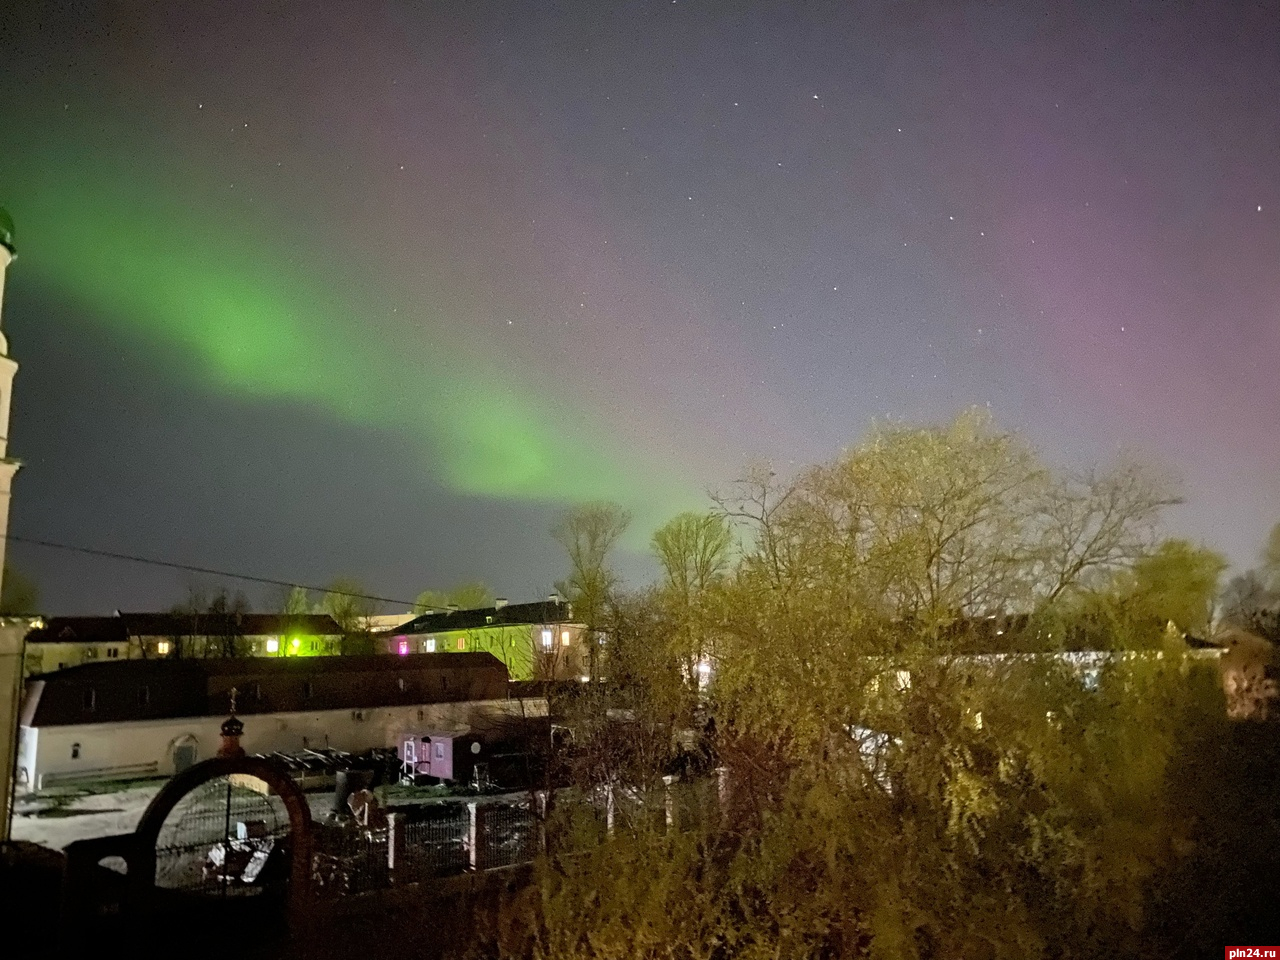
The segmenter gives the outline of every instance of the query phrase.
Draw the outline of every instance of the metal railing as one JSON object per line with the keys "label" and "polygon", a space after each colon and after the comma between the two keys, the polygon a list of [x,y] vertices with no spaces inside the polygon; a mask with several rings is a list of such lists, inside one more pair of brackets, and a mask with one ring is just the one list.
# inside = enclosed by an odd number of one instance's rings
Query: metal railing
{"label": "metal railing", "polygon": [[[661,830],[686,830],[720,817],[721,803],[717,781],[682,783],[672,780],[645,796],[600,788],[585,794],[567,790],[559,799],[554,823],[543,823],[537,811],[546,809],[542,802],[482,802],[442,804],[389,812],[386,826],[371,829],[352,825],[318,827],[314,839],[312,880],[318,897],[343,897],[466,872],[503,868],[533,861],[545,846],[599,842],[615,831],[647,826]],[[557,835],[547,840],[549,829]]]}
{"label": "metal railing", "polygon": [[388,858],[388,830],[329,828],[316,832],[312,860],[312,882],[315,893],[322,897],[341,897],[383,889],[390,885],[390,868]]}
{"label": "metal railing", "polygon": [[480,807],[475,842],[477,849],[473,862],[476,869],[488,869],[515,865],[533,860],[537,853],[538,824],[536,814],[526,805],[512,805],[504,804]]}
{"label": "metal railing", "polygon": [[428,817],[403,823],[393,822],[393,830],[402,831],[403,839],[396,851],[403,856],[395,865],[396,882],[416,882],[423,879],[460,873],[469,868],[467,841],[469,832],[468,813],[465,807],[453,806],[440,811],[432,811]]}

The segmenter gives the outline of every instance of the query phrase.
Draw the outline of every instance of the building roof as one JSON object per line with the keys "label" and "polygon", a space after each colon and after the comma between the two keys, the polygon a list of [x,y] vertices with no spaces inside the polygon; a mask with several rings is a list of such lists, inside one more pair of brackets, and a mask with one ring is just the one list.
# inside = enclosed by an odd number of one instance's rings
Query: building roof
{"label": "building roof", "polygon": [[279,613],[257,614],[250,613],[236,614],[130,613],[121,612],[117,615],[124,621],[130,636],[235,635],[250,636],[299,634],[309,636],[335,636],[343,634],[341,628],[329,614],[287,614]]}
{"label": "building roof", "polygon": [[73,616],[69,617],[55,617],[45,621],[43,627],[29,631],[26,638],[28,643],[52,643],[56,642],[79,643],[127,643],[128,637],[124,621],[117,617],[91,616]]}
{"label": "building roof", "polygon": [[125,643],[131,637],[230,636],[338,636],[343,632],[329,614],[202,614],[149,613],[118,613],[112,616],[55,617],[45,622],[45,626],[28,634],[28,643],[72,642],[79,643]]}
{"label": "building roof", "polygon": [[466,610],[427,613],[399,626],[390,632],[396,635],[440,633],[496,626],[528,625],[573,622],[572,605],[562,600],[548,600],[529,603],[485,607]]}
{"label": "building roof", "polygon": [[145,659],[90,663],[36,676],[28,680],[22,706],[22,725],[37,727],[228,715],[233,687],[236,692],[236,714],[244,717],[283,712],[359,709],[505,698],[508,674],[505,665],[489,653],[443,653],[392,657],[384,655],[291,658]]}

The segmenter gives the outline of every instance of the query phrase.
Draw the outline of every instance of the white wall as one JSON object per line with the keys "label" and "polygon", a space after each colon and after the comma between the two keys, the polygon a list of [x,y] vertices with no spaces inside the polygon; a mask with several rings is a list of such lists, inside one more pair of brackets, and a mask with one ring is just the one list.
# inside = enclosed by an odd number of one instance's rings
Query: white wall
{"label": "white wall", "polygon": [[[21,790],[31,791],[76,777],[114,779],[173,775],[173,747],[188,736],[196,743],[198,761],[214,756],[220,743],[220,728],[225,716],[24,728],[18,766],[27,770]],[[241,745],[247,753],[295,752],[308,747],[360,752],[376,747],[395,747],[401,730],[461,730],[506,716],[546,716],[546,700],[481,701],[339,710],[248,715],[241,717],[245,727]],[[72,758],[73,744],[80,744],[78,758]]]}

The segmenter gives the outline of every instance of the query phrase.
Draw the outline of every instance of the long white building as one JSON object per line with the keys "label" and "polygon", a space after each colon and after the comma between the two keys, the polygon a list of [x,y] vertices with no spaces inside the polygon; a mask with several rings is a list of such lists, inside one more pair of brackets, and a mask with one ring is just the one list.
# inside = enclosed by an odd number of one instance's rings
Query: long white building
{"label": "long white building", "polygon": [[66,782],[168,776],[216,753],[221,724],[231,710],[234,689],[235,711],[244,724],[243,747],[250,754],[328,748],[352,752],[397,745],[403,733],[416,730],[468,731],[500,726],[505,719],[545,712],[545,703],[508,700],[508,672],[500,660],[485,652],[388,657],[384,656],[167,660],[127,660],[82,665],[29,679],[22,707],[17,774],[18,792],[33,792]]}

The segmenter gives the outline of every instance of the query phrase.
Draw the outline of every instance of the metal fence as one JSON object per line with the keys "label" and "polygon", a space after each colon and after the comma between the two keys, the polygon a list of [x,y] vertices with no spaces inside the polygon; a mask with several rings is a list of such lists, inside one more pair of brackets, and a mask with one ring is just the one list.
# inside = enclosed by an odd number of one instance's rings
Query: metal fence
{"label": "metal fence", "polygon": [[317,830],[314,840],[312,863],[313,888],[318,895],[324,897],[340,897],[382,889],[390,885],[390,872],[388,860],[388,833],[387,829],[371,830],[349,827],[329,827]]}
{"label": "metal fence", "polygon": [[589,845],[603,841],[612,831],[637,829],[687,830],[720,816],[715,780],[693,783],[670,783],[648,794],[600,789],[583,794],[567,790],[556,799],[556,812],[549,823],[541,823],[534,804],[516,801],[442,804],[390,812],[387,825],[364,829],[353,824],[316,826],[312,878],[318,897],[343,897],[465,872],[508,867],[533,861],[544,846]]}
{"label": "metal fence", "polygon": [[403,823],[403,838],[398,850],[402,858],[396,865],[396,881],[410,882],[464,872],[470,864],[468,847],[469,823],[468,811],[463,807],[448,807],[442,812],[434,809],[428,816]]}
{"label": "metal fence", "polygon": [[461,873],[475,866],[471,853],[472,813],[465,805],[447,805],[391,814],[388,826],[371,829],[348,823],[318,827],[314,839],[312,878],[315,891],[321,897],[342,897],[384,889],[396,884],[416,883],[433,878]]}
{"label": "metal fence", "polygon": [[503,805],[487,806],[479,808],[478,843],[479,848],[476,865],[480,870],[509,866],[530,861],[537,855],[537,817],[527,805]]}
{"label": "metal fence", "polygon": [[238,784],[230,777],[219,777],[197,788],[181,800],[163,824],[156,842],[156,885],[161,888],[197,893],[228,895],[253,895],[284,882],[287,872],[288,818],[280,799]]}

